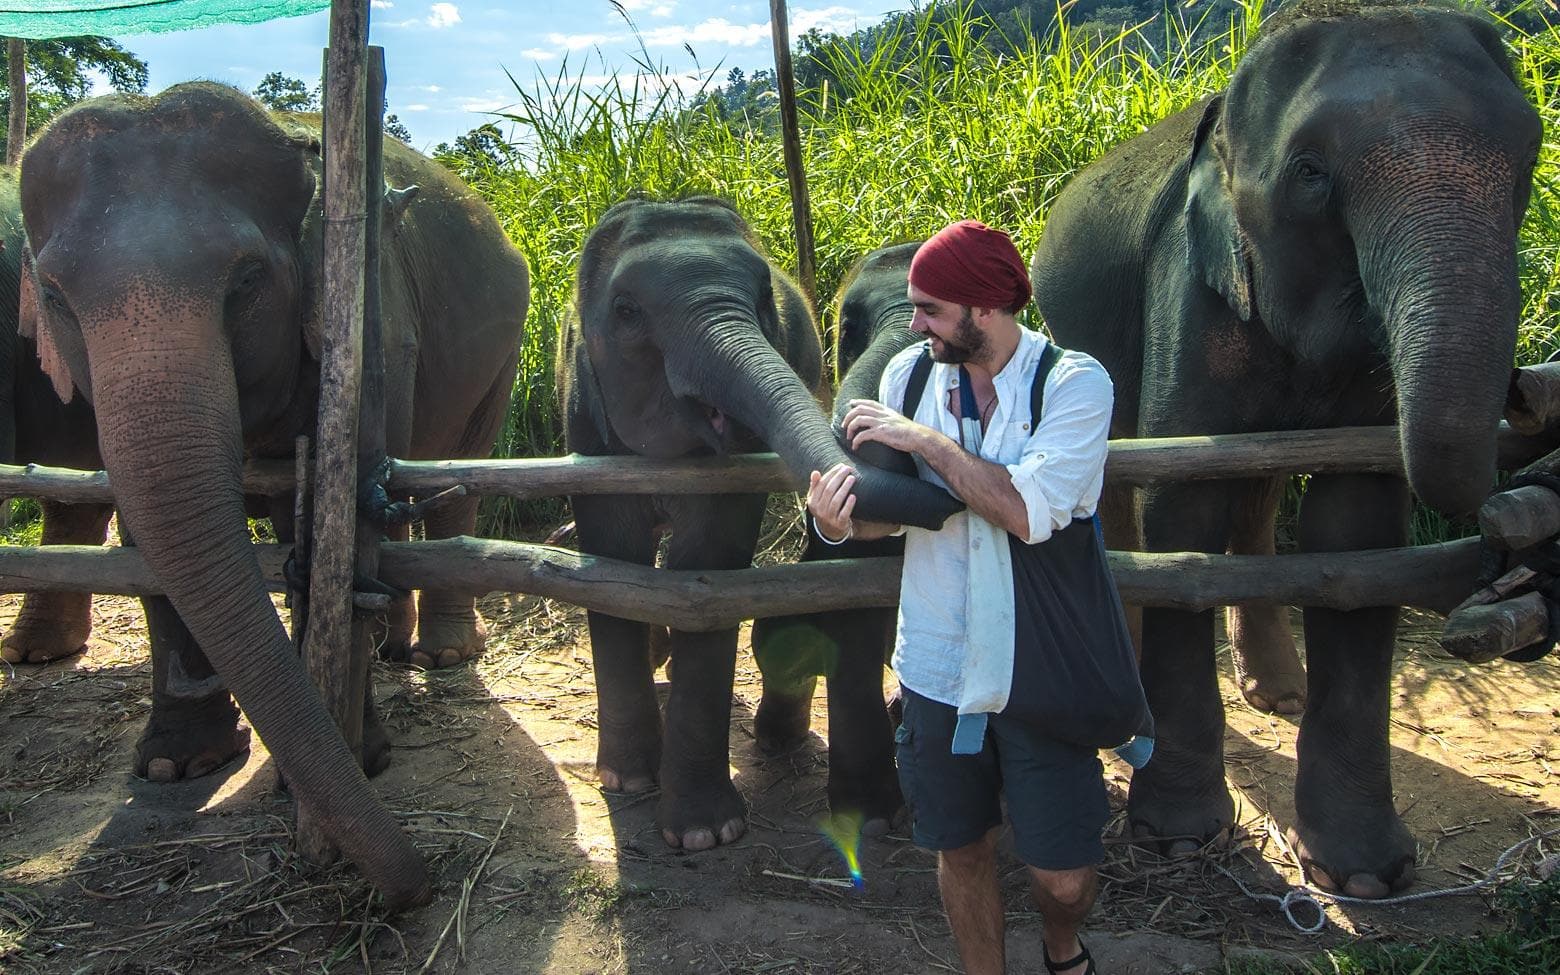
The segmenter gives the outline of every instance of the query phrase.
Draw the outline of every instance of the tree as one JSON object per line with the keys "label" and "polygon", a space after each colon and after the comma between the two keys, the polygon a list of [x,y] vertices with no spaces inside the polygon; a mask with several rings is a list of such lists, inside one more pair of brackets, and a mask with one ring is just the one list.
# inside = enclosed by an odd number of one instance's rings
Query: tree
{"label": "tree", "polygon": [[320,110],[321,92],[319,84],[312,89],[303,81],[273,71],[266,75],[252,92],[255,98],[273,110],[292,112],[314,112]]}
{"label": "tree", "polygon": [[432,155],[449,168],[464,178],[472,178],[488,170],[506,168],[511,164],[513,151],[497,124],[486,123],[456,138],[454,145],[440,143],[434,149]]}
{"label": "tree", "polygon": [[394,114],[387,114],[383,121],[383,130],[385,134],[393,137],[404,143],[411,144],[412,136],[407,126]]}
{"label": "tree", "polygon": [[[35,132],[67,107],[91,95],[95,75],[101,75],[115,91],[126,93],[144,92],[148,79],[148,69],[146,63],[113,41],[99,36],[26,41],[28,87],[27,116],[29,133]],[[8,90],[0,90],[0,118],[8,117],[10,107]],[[9,70],[6,46],[0,44],[0,77]],[[4,142],[4,128],[0,126],[0,145]]]}

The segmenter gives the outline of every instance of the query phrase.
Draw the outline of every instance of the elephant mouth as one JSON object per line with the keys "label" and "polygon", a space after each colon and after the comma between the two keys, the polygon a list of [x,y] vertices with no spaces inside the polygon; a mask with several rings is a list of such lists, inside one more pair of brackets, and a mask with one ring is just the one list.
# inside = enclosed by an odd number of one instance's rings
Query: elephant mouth
{"label": "elephant mouth", "polygon": [[680,404],[682,414],[698,440],[710,451],[717,455],[723,455],[755,448],[756,437],[738,421],[719,407],[692,397],[682,397]]}

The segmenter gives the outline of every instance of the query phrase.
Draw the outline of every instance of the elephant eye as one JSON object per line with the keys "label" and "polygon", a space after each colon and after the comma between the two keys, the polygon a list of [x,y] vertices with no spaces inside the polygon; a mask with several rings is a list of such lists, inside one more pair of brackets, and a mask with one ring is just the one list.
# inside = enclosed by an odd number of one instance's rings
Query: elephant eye
{"label": "elephant eye", "polygon": [[225,301],[226,311],[229,316],[241,314],[253,303],[267,277],[267,268],[262,262],[253,261],[241,265],[234,274],[231,280]]}
{"label": "elephant eye", "polygon": [[640,312],[638,307],[629,297],[622,295],[616,295],[612,303],[612,312],[615,319],[626,324],[637,322]]}

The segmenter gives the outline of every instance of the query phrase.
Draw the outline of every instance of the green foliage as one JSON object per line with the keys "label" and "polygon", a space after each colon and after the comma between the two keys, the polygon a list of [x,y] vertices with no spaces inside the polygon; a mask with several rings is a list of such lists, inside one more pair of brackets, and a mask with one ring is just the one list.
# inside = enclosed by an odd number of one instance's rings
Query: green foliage
{"label": "green foliage", "polygon": [[[70,105],[87,97],[92,91],[94,75],[101,75],[116,92],[135,93],[144,92],[148,79],[148,68],[145,62],[112,40],[98,36],[26,41],[28,99],[27,103],[28,133],[34,133]],[[8,88],[0,84],[0,119],[9,118],[10,101]],[[6,77],[10,68],[7,45],[0,44],[0,78]],[[4,126],[0,124],[0,147],[7,141]]]}
{"label": "green foliage", "polygon": [[291,112],[315,112],[320,110],[322,98],[320,84],[310,88],[304,81],[273,71],[264,76],[252,92],[255,98],[272,110]]}
{"label": "green foliage", "polygon": [[[1261,2],[1237,8],[1202,3],[1109,33],[1077,30],[1075,19],[1128,5],[1114,0],[1063,17],[1009,16],[1021,5],[965,1],[892,16],[843,42],[814,32],[797,40],[798,108],[815,235],[819,307],[826,310],[849,263],[872,247],[928,235],[953,218],[975,217],[1010,231],[1022,252],[1034,251],[1048,206],[1071,176],[1113,146],[1221,88],[1262,23]],[[514,407],[499,449],[506,456],[547,456],[562,451],[551,363],[558,331],[570,301],[580,247],[602,212],[634,191],[665,199],[700,191],[732,199],[781,267],[796,268],[797,258],[782,148],[766,107],[773,80],[764,72],[727,71],[723,86],[682,90],[669,72],[647,62],[597,88],[566,64],[530,92],[517,85],[519,109],[505,116],[522,138],[512,145],[492,123],[439,150],[440,157],[490,200],[532,268],[533,296]],[[1517,75],[1546,120],[1547,138],[1518,252],[1524,296],[1518,357],[1531,362],[1560,349],[1560,140],[1560,28],[1511,33]],[[529,514],[513,502],[488,508],[486,525],[504,534],[558,515],[557,506]],[[1423,541],[1463,530],[1424,517],[1417,536]]]}
{"label": "green foliage", "polygon": [[10,509],[8,522],[5,528],[0,531],[0,544],[13,545],[36,545],[41,543],[42,519],[41,507],[35,499],[22,497],[10,499]]}

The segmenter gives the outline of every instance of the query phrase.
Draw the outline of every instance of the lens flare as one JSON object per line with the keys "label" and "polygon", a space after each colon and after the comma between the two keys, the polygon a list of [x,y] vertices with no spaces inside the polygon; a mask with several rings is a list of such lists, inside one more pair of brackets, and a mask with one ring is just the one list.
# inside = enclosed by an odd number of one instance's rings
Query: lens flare
{"label": "lens flare", "polygon": [[818,825],[821,832],[840,853],[849,871],[853,889],[860,891],[864,890],[864,877],[860,867],[859,850],[863,817],[859,810],[828,815],[820,819]]}

